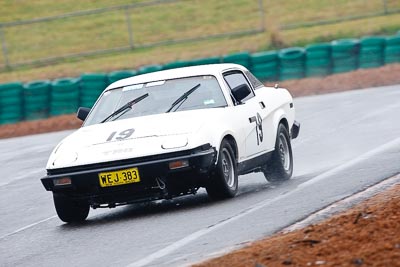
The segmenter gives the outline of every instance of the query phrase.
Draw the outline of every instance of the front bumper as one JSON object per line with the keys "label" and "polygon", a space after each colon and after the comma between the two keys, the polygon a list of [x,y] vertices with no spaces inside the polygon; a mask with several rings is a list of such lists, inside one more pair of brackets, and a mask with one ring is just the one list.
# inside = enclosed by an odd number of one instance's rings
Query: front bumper
{"label": "front bumper", "polygon": [[[147,157],[129,159],[125,160],[80,166],[48,170],[48,175],[41,179],[42,183],[46,190],[65,194],[74,199],[86,200],[94,207],[106,204],[110,206],[117,205],[121,203],[128,203],[140,201],[168,198],[187,193],[199,187],[215,165],[216,157],[216,149],[207,144],[190,150],[169,153]],[[139,183],[107,187],[101,187],[99,181],[98,173],[128,169],[134,167],[138,168],[141,180]],[[188,160],[190,166],[182,168],[171,170],[168,163],[178,160]],[[71,179],[71,184],[54,186],[54,179],[68,177]]]}
{"label": "front bumper", "polygon": [[294,121],[291,131],[291,138],[294,139],[298,137],[300,129],[300,123],[296,121]]}

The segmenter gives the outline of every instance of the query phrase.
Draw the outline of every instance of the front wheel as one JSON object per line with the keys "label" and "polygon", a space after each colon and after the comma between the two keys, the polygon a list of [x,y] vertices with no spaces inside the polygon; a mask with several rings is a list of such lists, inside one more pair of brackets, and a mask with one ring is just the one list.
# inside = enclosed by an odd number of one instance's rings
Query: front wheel
{"label": "front wheel", "polygon": [[53,198],[56,211],[59,218],[63,221],[67,223],[82,222],[87,218],[89,211],[90,207],[87,202],[79,201],[75,201],[63,194],[57,193],[53,193]]}
{"label": "front wheel", "polygon": [[235,196],[237,192],[238,188],[237,162],[232,148],[228,141],[223,140],[220,147],[218,161],[216,167],[215,173],[212,174],[206,188],[208,195],[213,199],[222,199],[231,198]]}
{"label": "front wheel", "polygon": [[275,149],[271,157],[264,168],[263,172],[266,178],[270,182],[277,182],[287,180],[291,178],[293,171],[293,159],[292,150],[289,133],[287,128],[283,124],[279,124],[277,134],[275,145]]}

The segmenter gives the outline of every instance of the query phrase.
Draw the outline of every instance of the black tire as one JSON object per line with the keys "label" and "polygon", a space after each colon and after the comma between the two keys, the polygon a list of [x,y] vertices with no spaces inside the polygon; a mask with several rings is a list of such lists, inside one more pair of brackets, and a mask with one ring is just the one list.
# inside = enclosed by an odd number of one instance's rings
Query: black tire
{"label": "black tire", "polygon": [[235,196],[238,190],[237,160],[236,161],[235,155],[231,146],[227,140],[223,140],[220,147],[217,165],[216,166],[215,172],[213,172],[208,183],[206,187],[207,192],[210,198],[215,199],[222,199],[231,198]]}
{"label": "black tire", "polygon": [[277,134],[275,145],[275,149],[263,170],[264,174],[266,178],[269,182],[278,182],[287,180],[291,178],[293,171],[293,159],[291,143],[289,133],[287,128],[283,124],[279,124]]}
{"label": "black tire", "polygon": [[75,201],[71,199],[66,195],[57,193],[53,193],[53,198],[56,211],[58,216],[63,222],[70,223],[76,223],[85,221],[88,215],[90,207],[87,202],[79,201]]}

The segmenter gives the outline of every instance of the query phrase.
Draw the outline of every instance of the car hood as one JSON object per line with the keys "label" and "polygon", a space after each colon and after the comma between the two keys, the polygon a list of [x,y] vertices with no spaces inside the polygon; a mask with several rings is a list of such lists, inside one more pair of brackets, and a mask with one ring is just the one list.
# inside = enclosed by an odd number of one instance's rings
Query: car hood
{"label": "car hood", "polygon": [[[194,144],[189,142],[189,135],[198,131],[208,120],[218,118],[223,109],[204,109],[200,110],[186,111],[154,115],[125,119],[83,127],[78,130],[63,140],[54,150],[48,161],[47,169],[60,168],[118,160],[172,152],[176,151],[189,149],[202,144]],[[133,128],[133,132],[128,138],[122,139],[119,138],[124,131],[131,132]]]}

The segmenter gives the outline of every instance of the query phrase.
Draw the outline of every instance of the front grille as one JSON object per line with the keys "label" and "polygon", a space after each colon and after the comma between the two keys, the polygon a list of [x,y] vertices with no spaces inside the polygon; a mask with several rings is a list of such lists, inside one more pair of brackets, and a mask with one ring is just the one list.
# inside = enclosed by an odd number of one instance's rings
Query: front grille
{"label": "front grille", "polygon": [[95,170],[101,168],[119,167],[126,165],[133,165],[148,162],[157,161],[165,159],[180,157],[188,156],[195,153],[199,151],[206,150],[205,148],[210,148],[210,146],[203,145],[199,147],[189,150],[175,152],[156,155],[142,157],[138,158],[128,159],[113,161],[84,165],[80,166],[76,166],[64,168],[53,169],[47,170],[47,175],[55,175],[67,173],[86,171]]}

